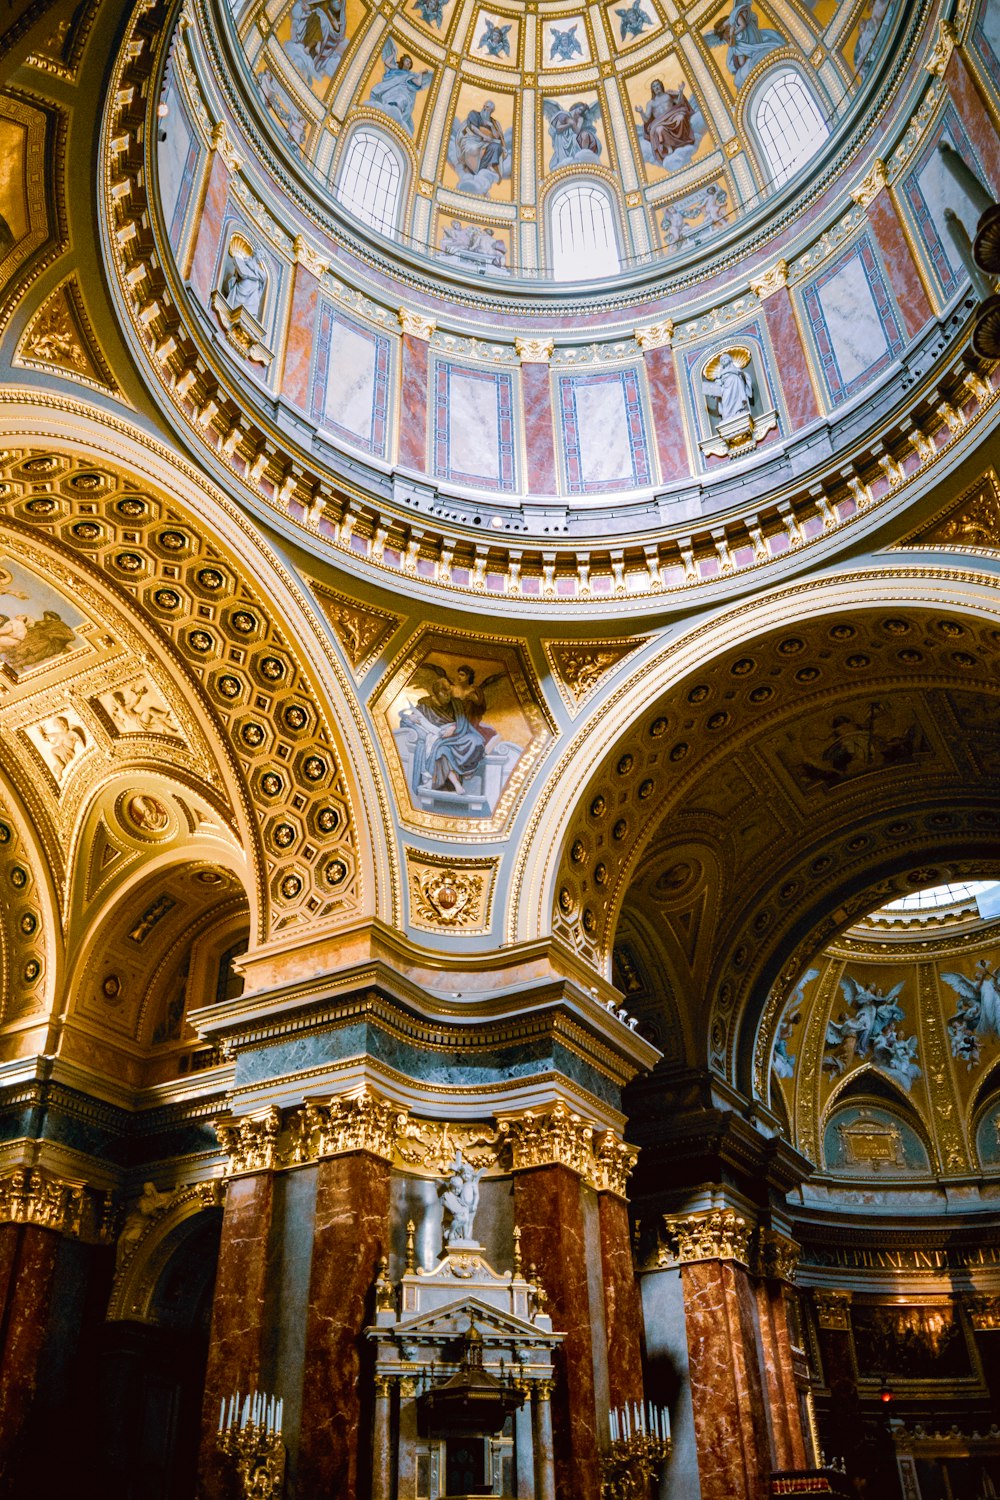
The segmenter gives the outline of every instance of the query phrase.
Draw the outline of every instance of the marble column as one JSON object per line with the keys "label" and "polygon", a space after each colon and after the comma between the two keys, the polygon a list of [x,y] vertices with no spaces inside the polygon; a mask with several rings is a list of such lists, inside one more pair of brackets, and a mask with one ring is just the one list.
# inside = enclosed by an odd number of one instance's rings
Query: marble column
{"label": "marble column", "polygon": [[1000,139],[975,79],[960,49],[956,47],[951,55],[945,77],[958,114],[977,152],[987,187],[996,199],[1000,198]]}
{"label": "marble column", "polygon": [[923,329],[933,316],[930,301],[915,259],[903,230],[898,213],[889,191],[881,190],[868,205],[869,220],[882,253],[882,261],[891,280],[897,303],[902,311],[909,336],[913,337]]}
{"label": "marble column", "polygon": [[863,1436],[861,1407],[858,1394],[853,1355],[850,1310],[853,1293],[843,1290],[815,1290],[812,1295],[815,1307],[820,1357],[824,1381],[830,1392],[829,1414],[822,1428],[823,1447],[828,1458],[848,1460],[849,1469]]}
{"label": "marble column", "polygon": [[221,150],[215,149],[212,154],[204,196],[198,218],[198,231],[194,246],[190,274],[191,287],[198,299],[207,307],[214,287],[219,254],[221,232],[229,194],[230,172]]}
{"label": "marble column", "polygon": [[678,384],[671,342],[673,326],[668,322],[636,331],[635,338],[642,348],[659,460],[661,480],[665,484],[689,474],[689,466]]}
{"label": "marble column", "polygon": [[798,1247],[785,1237],[763,1232],[764,1273],[756,1284],[757,1312],[761,1341],[763,1382],[768,1413],[773,1467],[778,1470],[796,1470],[808,1467],[806,1436],[804,1431],[790,1324],[788,1299],[792,1294],[786,1279],[791,1273]]}
{"label": "marble column", "polygon": [[202,1416],[202,1442],[199,1467],[201,1500],[227,1500],[229,1489],[228,1468],[218,1454],[217,1431],[220,1403],[238,1390],[245,1393],[261,1382],[267,1322],[267,1273],[274,1200],[274,1179],[270,1170],[233,1178],[228,1185],[224,1208],[217,1275],[214,1292]]}
{"label": "marble column", "polygon": [[605,1326],[607,1341],[608,1382],[611,1406],[618,1407],[627,1402],[644,1402],[644,1342],[640,1291],[634,1269],[627,1207],[623,1198],[609,1192],[599,1194],[598,1204],[603,1275]]}
{"label": "marble column", "polygon": [[550,1387],[547,1382],[537,1382],[532,1395],[532,1418],[536,1500],[556,1500],[554,1449],[551,1397]]}
{"label": "marble column", "polygon": [[304,1496],[336,1495],[339,1500],[358,1500],[361,1475],[369,1470],[371,1434],[363,1429],[361,1391],[362,1331],[368,1319],[368,1302],[382,1256],[387,1255],[390,1196],[390,1162],[361,1150],[319,1161],[310,1284],[307,1314],[301,1425],[298,1458],[298,1488]]}
{"label": "marble column", "polygon": [[703,1500],[757,1500],[767,1493],[771,1462],[766,1410],[758,1356],[755,1297],[747,1266],[750,1228],[733,1210],[719,1210],[668,1220],[668,1230],[676,1241],[683,1293],[691,1394]]}
{"label": "marble column", "polygon": [[0,1326],[3,1335],[0,1350],[0,1481],[17,1452],[18,1443],[30,1414],[39,1378],[49,1320],[49,1312],[60,1234],[34,1225],[3,1224],[0,1228]]}
{"label": "marble column", "polygon": [[435,325],[433,320],[402,308],[398,314],[402,331],[400,360],[401,376],[401,392],[398,431],[398,461],[401,466],[422,473],[428,470],[428,413],[433,401],[433,392],[429,389],[430,371],[429,344]]}
{"label": "marble column", "polygon": [[751,284],[763,301],[765,318],[778,369],[782,392],[788,413],[790,427],[794,431],[807,426],[819,417],[819,409],[800,331],[789,290],[785,282],[788,267],[782,262],[770,279]]}
{"label": "marble column", "polygon": [[514,1173],[514,1213],[521,1232],[522,1253],[532,1279],[536,1274],[548,1295],[553,1327],[566,1335],[557,1357],[557,1377],[551,1405],[557,1493],[578,1500],[599,1500],[598,1444],[588,1268],[580,1177],[563,1165],[551,1164]]}
{"label": "marble column", "polygon": [[391,1394],[392,1382],[386,1377],[376,1377],[373,1428],[373,1452],[371,1500],[392,1500]]}

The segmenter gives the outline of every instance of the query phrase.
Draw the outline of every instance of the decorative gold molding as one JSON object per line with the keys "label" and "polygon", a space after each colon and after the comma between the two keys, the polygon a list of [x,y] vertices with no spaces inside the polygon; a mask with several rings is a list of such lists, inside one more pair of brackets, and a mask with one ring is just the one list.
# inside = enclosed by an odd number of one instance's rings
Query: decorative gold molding
{"label": "decorative gold molding", "polygon": [[889,170],[886,162],[880,158],[875,158],[868,172],[856,188],[852,189],[852,198],[861,207],[866,208],[889,183]]}
{"label": "decorative gold molding", "polygon": [[522,363],[549,363],[555,347],[553,337],[515,337],[514,343],[517,355]]}
{"label": "decorative gold molding", "polygon": [[644,352],[650,351],[663,347],[671,347],[674,333],[674,324],[672,320],[668,319],[647,327],[634,329],[634,338]]}
{"label": "decorative gold molding", "polygon": [[290,1116],[288,1122],[291,1141],[290,1153],[285,1159],[286,1165],[358,1152],[368,1152],[391,1162],[394,1157],[397,1135],[406,1123],[408,1112],[364,1085],[357,1093],[334,1097],[328,1104],[309,1102]]}
{"label": "decorative gold molding", "polygon": [[490,930],[493,892],[499,862],[497,858],[452,861],[444,857],[427,855],[406,847],[411,926],[420,930],[436,932],[451,930],[467,933],[486,933]]}
{"label": "decorative gold molding", "polygon": [[760,1231],[758,1242],[758,1273],[768,1279],[791,1283],[795,1282],[797,1265],[801,1256],[801,1247],[797,1242],[773,1229],[765,1228]]}
{"label": "decorative gold molding", "polygon": [[902,548],[934,546],[949,549],[965,548],[991,552],[1000,549],[1000,486],[995,473],[991,468],[965,493],[920,527],[909,533],[896,547]]}
{"label": "decorative gold molding", "polygon": [[213,128],[210,142],[212,149],[217,152],[224,162],[230,174],[235,175],[239,173],[244,163],[243,159],[236,150],[229,138],[225,121],[218,121]]}
{"label": "decorative gold molding", "polygon": [[545,640],[542,644],[556,684],[566,705],[575,714],[592,697],[606,677],[631,655],[648,642],[648,635],[614,640],[562,641]]}
{"label": "decorative gold molding", "polygon": [[309,577],[308,582],[323,615],[333,630],[355,676],[360,676],[375,660],[403,621],[401,616],[361,603]]}
{"label": "decorative gold molding", "polygon": [[939,32],[937,40],[924,66],[926,71],[939,77],[943,76],[959,39],[958,29],[952,21],[944,17],[939,17]]}
{"label": "decorative gold molding", "polygon": [[21,337],[13,358],[13,364],[66,376],[87,386],[123,399],[88,317],[76,275],[71,275],[56,287],[33,317]]}
{"label": "decorative gold molding", "polygon": [[759,276],[750,280],[751,291],[763,302],[781,290],[787,287],[789,274],[789,262],[782,257],[777,263]]}
{"label": "decorative gold molding", "polygon": [[23,1224],[51,1230],[70,1238],[107,1239],[109,1226],[109,1204],[106,1199],[104,1215],[95,1223],[87,1185],[80,1182],[71,1182],[34,1168],[20,1167],[0,1178],[0,1224]]}
{"label": "decorative gold molding", "polygon": [[229,1159],[225,1169],[226,1177],[273,1170],[278,1164],[277,1142],[281,1127],[281,1110],[271,1105],[267,1110],[236,1121],[220,1119],[215,1122],[215,1130],[221,1145]]}
{"label": "decorative gold molding", "polygon": [[834,1290],[814,1289],[812,1294],[818,1323],[820,1329],[846,1331],[850,1329],[850,1310],[853,1294],[850,1290]]}
{"label": "decorative gold molding", "polygon": [[299,234],[294,238],[293,249],[296,263],[301,265],[318,278],[322,277],[329,268],[329,261],[324,258],[317,249],[310,244],[303,235]]}
{"label": "decorative gold molding", "polygon": [[711,1260],[731,1260],[750,1267],[750,1244],[753,1228],[751,1223],[731,1209],[703,1211],[684,1216],[664,1216],[664,1226],[671,1242],[669,1260],[680,1265]]}
{"label": "decorative gold molding", "polygon": [[638,1149],[629,1145],[609,1129],[602,1135],[594,1149],[594,1162],[587,1175],[590,1182],[599,1191],[606,1191],[625,1198],[628,1181],[638,1159]]}
{"label": "decorative gold molding", "polygon": [[429,342],[436,328],[436,321],[426,315],[400,306],[398,310],[398,318],[402,333],[423,341]]}
{"label": "decorative gold molding", "polygon": [[518,1171],[545,1165],[562,1165],[577,1173],[599,1191],[608,1191],[624,1197],[628,1179],[638,1158],[638,1150],[626,1144],[612,1131],[604,1131],[595,1141],[595,1126],[570,1109],[563,1100],[558,1099],[548,1111],[529,1110],[520,1115],[500,1117],[499,1129],[510,1145],[512,1170]]}

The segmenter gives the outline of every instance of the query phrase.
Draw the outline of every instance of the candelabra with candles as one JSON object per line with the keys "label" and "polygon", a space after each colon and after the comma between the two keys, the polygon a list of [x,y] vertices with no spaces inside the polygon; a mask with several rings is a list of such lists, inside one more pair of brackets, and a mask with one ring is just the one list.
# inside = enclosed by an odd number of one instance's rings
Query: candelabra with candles
{"label": "candelabra with candles", "polygon": [[601,1458],[602,1500],[646,1500],[650,1493],[651,1482],[672,1451],[668,1408],[647,1404],[631,1403],[609,1412],[610,1446]]}
{"label": "candelabra with candles", "polygon": [[238,1393],[221,1402],[218,1433],[220,1451],[234,1462],[242,1500],[278,1500],[283,1489],[285,1452],[282,1436],[283,1399],[254,1391],[243,1398]]}

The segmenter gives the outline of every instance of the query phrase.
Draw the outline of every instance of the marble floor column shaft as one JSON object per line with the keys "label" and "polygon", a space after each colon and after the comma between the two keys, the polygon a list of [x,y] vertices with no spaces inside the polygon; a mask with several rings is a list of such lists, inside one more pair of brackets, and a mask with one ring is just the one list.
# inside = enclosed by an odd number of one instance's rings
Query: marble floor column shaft
{"label": "marble floor column shaft", "polygon": [[4,1293],[0,1311],[0,1480],[16,1451],[18,1442],[29,1416],[38,1383],[47,1330],[59,1237],[56,1232],[31,1225],[0,1225],[0,1293]]}
{"label": "marble floor column shaft", "polygon": [[780,1471],[807,1468],[806,1445],[796,1381],[784,1285],[772,1279],[764,1279],[757,1283],[757,1305],[762,1347],[764,1387],[769,1417],[773,1466]]}
{"label": "marble floor column shaft", "polygon": [[392,1500],[391,1383],[383,1377],[376,1377],[373,1429],[373,1452],[371,1500]]}
{"label": "marble floor column shaft", "polygon": [[536,1500],[556,1500],[555,1465],[552,1414],[552,1406],[547,1391],[536,1391],[532,1397],[532,1421],[534,1444],[535,1491]]}
{"label": "marble floor column shaft", "polygon": [[644,1398],[644,1340],[640,1292],[634,1269],[628,1212],[625,1200],[605,1191],[599,1195],[599,1214],[608,1360],[608,1381],[611,1407],[634,1402],[642,1403]]}
{"label": "marble floor column shaft", "polygon": [[563,1165],[548,1165],[521,1171],[514,1178],[515,1220],[521,1231],[524,1264],[534,1266],[548,1296],[553,1327],[566,1335],[557,1357],[557,1376],[552,1398],[552,1421],[557,1493],[575,1500],[598,1500],[600,1486],[597,1454],[596,1409],[587,1252],[579,1177]]}
{"label": "marble floor column shaft", "polygon": [[244,1393],[260,1382],[266,1323],[267,1273],[274,1195],[274,1180],[270,1171],[233,1178],[227,1186],[212,1314],[209,1349],[202,1414],[202,1444],[200,1458],[200,1500],[228,1500],[229,1486],[228,1470],[218,1455],[217,1431],[220,1403],[238,1390]]}
{"label": "marble floor column shaft", "polygon": [[364,1151],[319,1161],[306,1336],[301,1425],[298,1459],[298,1489],[303,1496],[336,1496],[338,1500],[358,1500],[361,1473],[369,1473],[371,1433],[364,1423],[365,1405],[361,1398],[362,1334],[370,1310],[369,1299],[380,1261],[388,1249],[390,1163]]}

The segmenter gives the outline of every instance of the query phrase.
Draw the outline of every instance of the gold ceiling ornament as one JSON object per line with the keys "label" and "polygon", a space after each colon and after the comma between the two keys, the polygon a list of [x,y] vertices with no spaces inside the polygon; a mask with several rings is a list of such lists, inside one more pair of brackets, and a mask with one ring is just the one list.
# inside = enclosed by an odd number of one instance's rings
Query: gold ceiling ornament
{"label": "gold ceiling ornament", "polygon": [[670,1243],[667,1254],[663,1258],[664,1263],[683,1264],[713,1260],[725,1260],[734,1261],[748,1267],[750,1263],[750,1244],[754,1226],[733,1209],[716,1209],[678,1216],[664,1215],[664,1224]]}
{"label": "gold ceiling ornament", "polygon": [[819,1328],[827,1330],[849,1331],[851,1326],[850,1313],[853,1292],[849,1290],[814,1288],[812,1294]]}
{"label": "gold ceiling ornament", "polygon": [[451,1167],[459,1154],[476,1169],[489,1173],[498,1170],[505,1137],[496,1124],[455,1124],[409,1117],[396,1129],[396,1163],[410,1170],[417,1168],[437,1178]]}
{"label": "gold ceiling ornament", "polygon": [[517,336],[514,341],[515,351],[521,363],[549,363],[555,346],[553,337],[523,337]]}
{"label": "gold ceiling ornament", "polygon": [[1000,1293],[978,1294],[966,1296],[963,1300],[973,1329],[980,1332],[991,1331],[1000,1331]]}
{"label": "gold ceiling ornament", "polygon": [[403,334],[429,343],[436,328],[436,321],[424,314],[400,306],[398,310],[398,319]]}
{"label": "gold ceiling ornament", "polygon": [[409,886],[411,925],[426,931],[457,930],[480,933],[489,932],[494,882],[499,860],[494,858],[461,862],[427,856],[407,847],[406,852]]}
{"label": "gold ceiling ornament", "polygon": [[962,496],[918,529],[908,534],[897,546],[903,548],[918,546],[930,546],[950,548],[967,548],[993,552],[1000,549],[1000,485],[995,472],[991,468]]}
{"label": "gold ceiling ornament", "polygon": [[797,1265],[801,1257],[801,1246],[791,1238],[773,1229],[765,1228],[760,1231],[758,1239],[757,1271],[766,1278],[791,1284],[795,1281]]}
{"label": "gold ceiling ornament", "polygon": [[556,684],[565,703],[574,715],[593,696],[607,676],[625,660],[648,642],[648,636],[605,640],[569,641],[543,641],[542,645]]}
{"label": "gold ceiling ornament", "polygon": [[298,234],[293,241],[293,251],[296,263],[301,265],[318,278],[322,277],[329,268],[329,263],[320,253],[303,235]]}
{"label": "gold ceiling ornament", "polygon": [[648,326],[635,329],[634,336],[636,341],[644,352],[672,346],[674,331],[674,324],[672,320],[668,319]]}
{"label": "gold ceiling ornament", "polygon": [[98,341],[87,313],[76,275],[71,275],[52,292],[31,320],[18,343],[13,359],[15,365],[63,375],[103,392],[110,392],[121,400],[121,393]]}
{"label": "gold ceiling ornament", "polygon": [[959,41],[959,32],[954,22],[942,16],[938,18],[939,32],[934,48],[929,55],[925,64],[926,71],[939,77],[943,76],[953,53]]}
{"label": "gold ceiling ornament", "polygon": [[889,169],[887,164],[882,158],[876,158],[865,176],[851,194],[854,202],[865,209],[889,183]]}
{"label": "gold ceiling ornament", "polygon": [[760,301],[764,301],[781,290],[787,287],[789,275],[789,262],[782,257],[778,262],[756,278],[750,278],[750,288]]}
{"label": "gold ceiling ornament", "polygon": [[281,1128],[281,1110],[276,1106],[271,1106],[263,1111],[237,1120],[222,1117],[213,1122],[219,1141],[228,1158],[224,1174],[227,1178],[248,1173],[271,1171],[279,1164],[278,1141]]}
{"label": "gold ceiling ornament", "polygon": [[103,1208],[99,1211],[94,1197],[85,1183],[68,1181],[37,1168],[19,1167],[0,1178],[0,1224],[24,1224],[52,1230],[67,1237],[99,1241],[108,1238],[111,1222],[111,1199],[105,1194]]}
{"label": "gold ceiling ornament", "polygon": [[358,677],[373,663],[402,622],[402,617],[368,604],[363,604],[310,577],[308,581],[320,609],[333,631],[348,660],[353,673]]}

